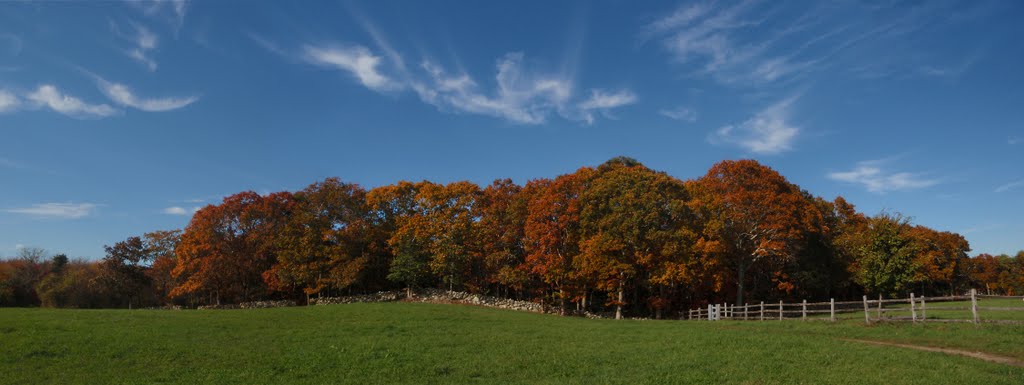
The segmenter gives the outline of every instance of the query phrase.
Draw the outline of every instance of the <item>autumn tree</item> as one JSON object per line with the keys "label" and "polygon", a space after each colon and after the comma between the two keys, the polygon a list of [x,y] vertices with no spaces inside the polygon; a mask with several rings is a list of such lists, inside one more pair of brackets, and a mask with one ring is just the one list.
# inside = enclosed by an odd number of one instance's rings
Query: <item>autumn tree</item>
{"label": "autumn tree", "polygon": [[[475,262],[481,261],[475,232],[477,219],[475,215],[474,206],[480,193],[479,187],[473,183],[462,181],[446,185],[426,184],[419,189],[417,196],[422,211],[420,215],[422,220],[409,223],[414,231],[429,240],[428,249],[431,255],[429,265],[434,274],[442,279],[451,291],[456,286],[471,282],[475,268],[481,265]],[[470,285],[470,291],[480,291],[476,285]]]}
{"label": "autumn tree", "polygon": [[968,253],[970,249],[969,243],[961,235],[949,232],[940,232],[924,226],[918,225],[909,229],[907,235],[911,240],[915,254],[914,264],[917,268],[914,279],[920,288],[920,293],[954,293],[963,288],[966,280]]}
{"label": "autumn tree", "polygon": [[364,190],[357,185],[342,182],[336,178],[329,178],[321,182],[313,184],[294,195],[295,206],[277,238],[279,247],[277,264],[269,271],[267,281],[274,283],[275,288],[285,291],[287,287],[300,288],[307,296],[329,290],[345,289],[358,282],[368,260],[366,253],[367,211]]}
{"label": "autumn tree", "polygon": [[422,220],[419,202],[417,198],[419,188],[426,182],[420,184],[405,181],[401,181],[393,185],[388,185],[375,188],[367,194],[367,204],[370,210],[370,218],[372,229],[372,247],[386,255],[388,262],[387,279],[405,286],[410,297],[413,290],[429,283],[432,276],[427,266],[430,256],[428,248],[429,240],[425,234],[419,234],[414,230],[423,227],[411,222]]}
{"label": "autumn tree", "polygon": [[560,176],[553,180],[540,179],[528,182],[525,188],[529,192],[528,212],[524,230],[524,249],[526,253],[526,266],[545,283],[551,287],[556,295],[562,312],[566,311],[568,300],[575,296],[579,296],[584,309],[586,309],[586,289],[577,283],[579,277],[574,266],[574,261],[580,253],[581,230],[580,225],[580,217],[582,209],[581,198],[595,172],[592,168],[582,168],[573,173]]}
{"label": "autumn tree", "polygon": [[910,229],[909,220],[901,215],[883,212],[870,219],[868,226],[862,235],[855,266],[855,279],[867,292],[892,296],[906,294],[915,282],[917,267],[915,260],[916,250],[908,233]]}
{"label": "autumn tree", "polygon": [[97,284],[95,278],[101,276],[101,262],[92,262],[81,260],[68,260],[58,271],[54,271],[44,277],[37,287],[41,306],[47,307],[70,308],[93,308],[117,306],[116,298],[101,285]]}
{"label": "autumn tree", "polygon": [[524,265],[525,252],[523,243],[525,222],[528,214],[528,199],[529,190],[525,190],[508,179],[495,181],[482,191],[475,207],[479,220],[477,224],[481,250],[485,265],[485,277],[490,283],[499,285],[499,294],[502,287],[521,291],[527,286],[529,279],[528,272]]}
{"label": "autumn tree", "polygon": [[721,256],[725,265],[731,267],[736,285],[736,304],[743,303],[747,272],[756,265],[763,264],[776,266],[793,259],[802,244],[802,239],[815,213],[803,198],[798,188],[787,181],[776,171],[753,160],[722,161],[711,167],[706,175],[689,184],[693,198],[690,205],[703,227],[697,243],[702,252]]}
{"label": "autumn tree", "polygon": [[123,241],[119,241],[112,246],[104,246],[106,254],[100,264],[99,274],[96,280],[107,288],[109,293],[113,296],[112,300],[121,305],[129,307],[140,304],[143,289],[148,288],[151,281],[146,272],[146,265],[153,260],[148,248],[140,237],[132,236]]}
{"label": "autumn tree", "polygon": [[968,262],[969,277],[972,285],[982,288],[983,292],[989,294],[1016,295],[1024,294],[1024,250],[1013,257],[1003,254],[995,256],[988,254],[981,254],[972,258]]}
{"label": "autumn tree", "polygon": [[180,240],[181,230],[171,230],[169,231],[155,231],[144,234],[143,239],[146,245],[151,261],[149,268],[146,273],[150,280],[154,295],[157,301],[162,303],[170,300],[170,293],[179,283],[172,273],[177,261],[175,250]]}
{"label": "autumn tree", "polygon": [[856,239],[852,236],[857,234],[866,227],[867,219],[842,197],[838,197],[831,201],[812,195],[806,191],[802,191],[805,200],[814,213],[810,218],[800,246],[794,258],[788,261],[783,271],[764,270],[762,280],[771,281],[772,285],[762,289],[761,295],[780,297],[801,298],[822,298],[852,296],[857,294],[859,289],[852,281],[851,266],[855,257]]}
{"label": "autumn tree", "polygon": [[19,248],[17,256],[0,266],[0,306],[31,306],[40,303],[36,287],[50,270],[49,262],[45,261],[48,252],[42,248],[28,247]]}
{"label": "autumn tree", "polygon": [[276,264],[276,237],[284,226],[293,206],[292,194],[284,192],[262,196],[254,192],[248,191],[226,197],[220,205],[211,205],[199,210],[182,233],[180,242],[175,250],[178,260],[172,275],[181,282],[172,292],[171,296],[208,296],[209,302],[216,303],[264,298],[269,292],[263,273]]}
{"label": "autumn tree", "polygon": [[695,237],[692,218],[686,203],[688,198],[684,183],[663,173],[653,171],[631,159],[616,158],[601,166],[581,197],[581,253],[575,264],[582,275],[596,278],[594,284],[597,289],[615,293],[616,318],[622,318],[622,308],[627,302],[624,296],[626,290],[632,288],[635,293],[641,290],[648,294],[648,304],[659,319],[681,286],[687,284],[695,274],[692,248]]}

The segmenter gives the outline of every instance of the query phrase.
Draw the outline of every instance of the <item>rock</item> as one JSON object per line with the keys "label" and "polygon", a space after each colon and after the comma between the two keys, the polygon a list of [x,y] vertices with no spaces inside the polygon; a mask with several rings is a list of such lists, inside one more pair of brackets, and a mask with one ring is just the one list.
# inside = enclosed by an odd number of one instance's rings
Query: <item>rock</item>
{"label": "rock", "polygon": [[545,311],[541,304],[527,301],[518,301],[504,298],[492,297],[469,293],[434,289],[424,289],[413,294],[413,298],[406,298],[405,293],[396,291],[388,291],[371,294],[341,297],[328,297],[311,299],[309,305],[343,304],[352,303],[405,301],[412,302],[456,304],[463,304],[541,313]]}

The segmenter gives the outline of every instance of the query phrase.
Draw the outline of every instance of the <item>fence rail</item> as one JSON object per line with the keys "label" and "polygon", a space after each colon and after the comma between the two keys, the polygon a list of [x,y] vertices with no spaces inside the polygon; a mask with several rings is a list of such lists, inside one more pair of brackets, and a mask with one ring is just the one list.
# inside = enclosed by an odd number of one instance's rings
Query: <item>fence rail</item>
{"label": "fence rail", "polygon": [[[849,301],[807,302],[786,303],[782,301],[769,303],[763,302],[754,304],[746,303],[742,305],[725,303],[717,304],[710,304],[705,308],[690,309],[687,313],[688,320],[793,320],[836,321],[841,318],[847,319],[856,318],[858,313],[863,313],[865,323],[898,321],[956,323],[1024,323],[1024,315],[1015,319],[989,318],[991,313],[983,320],[979,312],[1024,312],[1024,306],[1012,306],[997,301],[996,306],[978,306],[979,301],[1024,299],[1024,296],[1008,296],[980,295],[973,288],[967,295],[958,295],[933,297],[915,296],[912,292],[909,298],[869,299],[866,295],[859,301]],[[970,314],[969,319],[955,317],[966,316]],[[966,302],[956,307],[956,302]],[[933,317],[927,316],[930,310]]]}

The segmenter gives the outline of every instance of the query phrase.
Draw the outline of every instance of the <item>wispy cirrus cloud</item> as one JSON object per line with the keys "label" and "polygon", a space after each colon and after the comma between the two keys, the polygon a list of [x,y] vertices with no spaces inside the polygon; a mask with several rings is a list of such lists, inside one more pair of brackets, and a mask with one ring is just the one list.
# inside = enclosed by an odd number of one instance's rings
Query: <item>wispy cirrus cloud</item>
{"label": "wispy cirrus cloud", "polygon": [[[839,3],[817,3],[810,6],[794,6],[788,3],[753,0],[689,2],[650,22],[641,29],[639,36],[643,42],[654,41],[671,56],[672,60],[695,75],[710,76],[719,82],[735,85],[758,86],[788,81],[816,72],[839,69],[855,69],[872,74],[916,73],[932,76],[954,76],[965,71],[978,56],[973,56],[962,64],[951,66],[921,66],[920,55],[909,54],[914,47],[904,47],[906,37],[928,28],[939,28],[941,20],[953,25],[958,22],[955,17],[970,8],[985,8],[985,5],[956,7],[940,2],[928,2],[902,7],[875,7],[855,2]],[[884,62],[876,59],[880,54],[887,58]],[[888,47],[885,51],[875,51],[879,47]]]}
{"label": "wispy cirrus cloud", "polygon": [[939,184],[942,180],[935,178],[931,178],[922,173],[916,173],[887,170],[883,168],[891,160],[883,159],[858,162],[852,170],[827,173],[828,178],[837,181],[862,185],[870,192],[882,194],[893,191],[904,191],[925,188]]}
{"label": "wispy cirrus cloud", "polygon": [[303,49],[305,59],[310,63],[335,68],[348,72],[366,87],[376,91],[385,91],[399,89],[401,85],[382,73],[380,69],[381,57],[373,54],[370,50],[365,47],[357,45],[348,47],[339,45],[322,47],[307,45]]}
{"label": "wispy cirrus cloud", "polygon": [[1000,186],[995,189],[994,192],[1001,193],[1009,191],[1020,187],[1024,187],[1024,180],[1019,180],[1010,182]]}
{"label": "wispy cirrus cloud", "polygon": [[626,90],[622,90],[611,92],[599,89],[593,89],[589,98],[579,103],[578,106],[582,112],[583,120],[589,124],[594,122],[593,112],[599,112],[610,118],[609,110],[636,103],[637,97],[632,91]]}
{"label": "wispy cirrus cloud", "polygon": [[196,96],[155,98],[143,98],[136,95],[131,88],[123,84],[111,82],[97,76],[96,79],[100,90],[110,99],[117,104],[149,112],[161,112],[179,109],[187,106],[197,101],[200,97]]}
{"label": "wispy cirrus cloud", "polygon": [[133,31],[129,32],[123,32],[117,23],[110,21],[110,27],[114,33],[124,39],[129,41],[134,46],[124,51],[127,56],[142,64],[151,72],[157,71],[158,64],[152,56],[152,52],[158,48],[159,39],[157,35],[144,25],[133,21],[128,22]]}
{"label": "wispy cirrus cloud", "polygon": [[0,168],[4,168],[24,170],[30,167],[19,162],[6,158],[0,157]]}
{"label": "wispy cirrus cloud", "polygon": [[395,48],[366,16],[353,7],[349,7],[357,22],[371,38],[374,48],[356,44],[305,44],[297,55],[264,38],[250,34],[250,38],[269,51],[292,60],[299,56],[299,61],[332,68],[347,73],[366,88],[379,92],[412,91],[422,101],[446,112],[475,114],[495,117],[519,124],[542,124],[554,115],[569,120],[593,124],[595,113],[609,116],[609,111],[636,102],[637,96],[629,89],[610,91],[594,88],[589,90],[589,97],[574,98],[576,88],[574,76],[577,47],[570,47],[561,71],[544,71],[526,63],[523,52],[509,52],[496,60],[493,80],[479,81],[459,65],[455,71],[437,62],[424,53],[419,66],[407,66],[408,60]]}
{"label": "wispy cirrus cloud", "polygon": [[12,93],[2,89],[0,89],[0,113],[4,113],[13,111],[17,109],[20,105],[20,101],[18,97]]}
{"label": "wispy cirrus cloud", "polygon": [[789,122],[790,107],[797,97],[791,97],[769,106],[760,111],[746,121],[736,124],[720,127],[709,135],[708,140],[714,144],[729,144],[738,146],[758,154],[776,154],[791,150],[794,142],[800,132],[799,128]]}
{"label": "wispy cirrus cloud", "polygon": [[12,213],[44,218],[77,219],[85,217],[93,213],[97,205],[93,203],[42,203],[40,204],[34,204],[28,207],[8,209],[4,211]]}
{"label": "wispy cirrus cloud", "polygon": [[789,28],[757,34],[755,38],[748,36],[751,30],[758,30],[766,20],[767,11],[757,1],[742,1],[729,5],[720,5],[716,3],[698,3],[681,6],[672,13],[649,24],[642,30],[643,39],[657,38],[664,49],[670,53],[676,62],[696,69],[697,73],[711,75],[725,83],[765,83],[783,79],[800,71],[808,69],[816,63],[815,59],[804,57],[799,50],[788,52],[776,49],[771,51],[784,39],[799,32],[802,28]]}
{"label": "wispy cirrus cloud", "polygon": [[93,104],[87,103],[73,96],[64,93],[56,87],[52,85],[41,85],[34,91],[26,95],[26,99],[34,104],[36,108],[45,107],[65,115],[77,118],[99,118],[112,116],[120,112],[118,110],[106,104]]}
{"label": "wispy cirrus cloud", "polygon": [[140,10],[147,16],[152,17],[169,19],[172,25],[176,29],[181,28],[184,22],[188,9],[189,1],[185,0],[146,0],[144,1],[127,1],[130,5],[134,6]]}
{"label": "wispy cirrus cloud", "polygon": [[404,60],[394,51],[381,56],[362,45],[336,45],[327,46],[304,45],[302,52],[306,62],[329,67],[346,72],[366,88],[379,92],[411,90],[424,102],[444,111],[492,116],[523,124],[542,124],[553,114],[567,119],[593,123],[595,112],[606,114],[612,109],[634,103],[637,99],[635,94],[625,89],[612,92],[599,89],[591,90],[589,98],[576,102],[572,101],[574,85],[569,76],[557,73],[546,73],[529,68],[524,62],[524,53],[510,52],[495,62],[494,91],[489,91],[465,71],[450,71],[430,60],[423,60],[419,68],[404,68]]}
{"label": "wispy cirrus cloud", "polygon": [[161,211],[163,214],[184,216],[193,214],[198,211],[201,207],[194,207],[188,208],[177,206],[174,206],[165,208]]}
{"label": "wispy cirrus cloud", "polygon": [[497,61],[495,80],[497,86],[493,94],[487,94],[478,83],[465,73],[454,75],[450,74],[439,66],[428,61],[424,61],[421,66],[427,75],[424,80],[411,80],[411,87],[423,102],[433,105],[442,110],[480,114],[503,118],[517,123],[536,124],[543,123],[550,114],[567,108],[567,103],[571,95],[571,84],[567,80],[556,75],[545,75],[523,68],[523,53],[510,53]]}
{"label": "wispy cirrus cloud", "polygon": [[660,114],[671,119],[693,123],[697,120],[697,112],[693,109],[685,106],[675,107],[676,108],[658,110]]}

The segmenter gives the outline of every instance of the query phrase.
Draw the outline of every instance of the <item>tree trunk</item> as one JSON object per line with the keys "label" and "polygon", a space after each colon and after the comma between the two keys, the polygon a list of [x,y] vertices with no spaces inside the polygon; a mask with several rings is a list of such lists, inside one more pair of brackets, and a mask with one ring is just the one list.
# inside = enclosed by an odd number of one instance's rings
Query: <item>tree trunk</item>
{"label": "tree trunk", "polygon": [[566,314],[566,309],[567,307],[565,291],[564,289],[559,289],[559,294],[560,298],[559,301],[560,305],[559,314],[563,316]]}
{"label": "tree trunk", "polygon": [[738,270],[737,283],[737,289],[736,304],[742,304],[744,300],[744,289],[745,273],[749,266],[746,262],[741,262]]}
{"label": "tree trunk", "polygon": [[620,281],[620,285],[618,293],[618,300],[616,306],[616,314],[615,319],[618,319],[617,320],[622,318],[622,305],[624,298],[624,292],[622,283]]}

